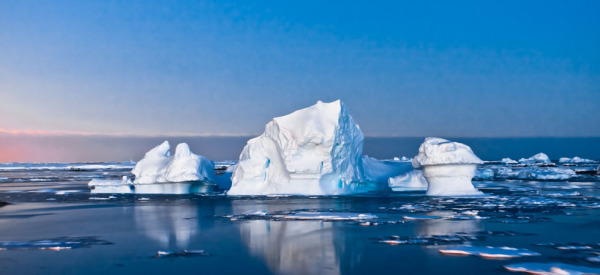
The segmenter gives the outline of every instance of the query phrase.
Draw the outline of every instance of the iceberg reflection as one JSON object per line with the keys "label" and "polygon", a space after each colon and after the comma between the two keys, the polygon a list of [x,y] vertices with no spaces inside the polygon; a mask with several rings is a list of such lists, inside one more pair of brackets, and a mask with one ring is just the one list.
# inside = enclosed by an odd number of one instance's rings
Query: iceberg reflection
{"label": "iceberg reflection", "polygon": [[136,226],[140,232],[156,242],[164,249],[187,249],[193,236],[197,235],[198,229],[198,222],[196,218],[198,209],[194,204],[178,204],[176,205],[136,205],[134,208],[134,218]]}

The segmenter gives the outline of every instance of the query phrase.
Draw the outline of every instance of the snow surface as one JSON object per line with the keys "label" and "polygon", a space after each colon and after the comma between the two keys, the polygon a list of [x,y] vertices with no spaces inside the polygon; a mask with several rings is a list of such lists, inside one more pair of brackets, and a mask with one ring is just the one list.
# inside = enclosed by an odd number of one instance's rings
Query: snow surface
{"label": "snow surface", "polygon": [[517,162],[524,164],[550,164],[552,163],[548,156],[544,153],[539,153],[529,158],[522,158]]}
{"label": "snow surface", "polygon": [[474,177],[477,165],[483,163],[473,152],[470,147],[464,144],[456,142],[452,142],[442,138],[428,137],[421,145],[419,149],[419,154],[413,158],[413,167],[423,169],[423,173],[428,183],[427,195],[432,196],[452,196],[479,195],[483,194],[472,185],[471,179]]}
{"label": "snow surface", "polygon": [[232,176],[232,186],[228,193],[230,195],[254,195],[287,194],[320,195],[349,193],[359,191],[353,183],[364,181],[362,162],[362,150],[364,138],[359,126],[355,123],[344,104],[338,100],[330,103],[324,103],[319,101],[313,106],[296,111],[288,115],[275,118],[266,125],[264,133],[260,136],[249,140],[241,154]]}
{"label": "snow surface", "polygon": [[428,183],[423,174],[423,171],[416,169],[404,174],[393,177],[388,178],[388,186],[394,191],[408,191],[423,190],[427,190],[428,186]]}
{"label": "snow surface", "polygon": [[551,275],[555,274],[558,275],[570,274],[570,275],[593,274],[600,274],[600,268],[596,268],[581,266],[572,265],[560,263],[518,263],[504,266],[507,270],[515,272],[522,272],[530,274]]}
{"label": "snow surface", "polygon": [[214,162],[202,156],[197,155],[191,152],[189,146],[185,143],[179,143],[176,149],[174,158],[170,156],[170,146],[167,140],[146,153],[143,159],[139,161],[131,172],[135,175],[134,184],[145,184],[175,182],[200,181],[207,181],[214,182]]}

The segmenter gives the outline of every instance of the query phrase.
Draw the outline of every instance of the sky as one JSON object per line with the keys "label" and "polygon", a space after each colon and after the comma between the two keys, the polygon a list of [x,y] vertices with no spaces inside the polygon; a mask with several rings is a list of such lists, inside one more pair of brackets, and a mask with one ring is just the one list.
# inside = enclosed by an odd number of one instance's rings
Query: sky
{"label": "sky", "polygon": [[24,1],[2,0],[0,4],[0,134],[159,135],[258,135],[270,119],[322,101],[342,100],[366,136],[527,137],[600,137],[600,1],[107,1]]}

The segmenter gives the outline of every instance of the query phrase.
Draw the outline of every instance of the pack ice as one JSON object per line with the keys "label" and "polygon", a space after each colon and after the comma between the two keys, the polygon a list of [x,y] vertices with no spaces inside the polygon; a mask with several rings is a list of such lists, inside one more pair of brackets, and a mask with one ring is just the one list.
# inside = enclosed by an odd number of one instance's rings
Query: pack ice
{"label": "pack ice", "polygon": [[227,194],[232,195],[300,194],[305,195],[320,195],[349,193],[359,191],[360,184],[353,184],[364,181],[362,161],[361,157],[364,138],[362,132],[350,115],[347,108],[341,101],[326,103],[319,101],[314,105],[274,119],[267,124],[263,134],[248,141],[242,152],[232,176],[232,186]]}
{"label": "pack ice", "polygon": [[451,196],[478,195],[483,194],[473,186],[471,180],[474,176],[477,165],[483,163],[473,152],[470,147],[464,144],[456,142],[452,142],[445,139],[433,137],[428,137],[421,145],[419,149],[419,154],[413,158],[412,164],[415,169],[422,169],[424,176],[428,182],[427,195],[434,196]]}

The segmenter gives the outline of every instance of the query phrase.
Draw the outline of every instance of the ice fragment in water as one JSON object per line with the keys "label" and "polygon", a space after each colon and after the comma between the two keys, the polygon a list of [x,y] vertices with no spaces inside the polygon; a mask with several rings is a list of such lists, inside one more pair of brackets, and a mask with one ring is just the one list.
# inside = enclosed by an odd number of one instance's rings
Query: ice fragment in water
{"label": "ice fragment in water", "polygon": [[530,274],[551,275],[561,275],[568,274],[572,275],[595,274],[600,274],[600,268],[596,268],[581,266],[572,265],[560,263],[517,263],[503,266],[508,270],[515,272],[522,272]]}
{"label": "ice fragment in water", "polygon": [[540,256],[541,254],[525,249],[506,247],[477,246],[458,246],[438,250],[443,254],[454,255],[470,255],[479,256],[488,259],[504,259],[517,257],[530,256]]}

